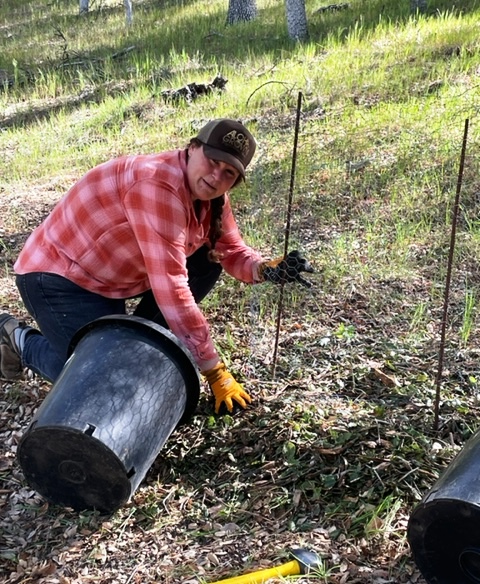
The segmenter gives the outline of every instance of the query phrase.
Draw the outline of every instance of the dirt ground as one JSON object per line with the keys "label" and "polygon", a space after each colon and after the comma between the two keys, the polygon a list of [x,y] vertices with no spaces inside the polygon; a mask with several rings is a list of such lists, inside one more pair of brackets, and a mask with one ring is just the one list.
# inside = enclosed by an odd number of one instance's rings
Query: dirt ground
{"label": "dirt ground", "polygon": [[[288,562],[292,548],[307,548],[317,553],[321,562],[314,576],[297,578],[297,583],[315,581],[339,584],[420,584],[424,582],[413,562],[406,536],[409,514],[462,445],[477,414],[474,400],[461,395],[467,412],[450,402],[442,414],[442,432],[432,434],[432,395],[413,388],[435,368],[436,353],[423,347],[415,354],[400,344],[395,317],[402,305],[390,301],[389,317],[374,310],[368,292],[351,291],[340,298],[317,298],[314,291],[302,292],[294,313],[287,314],[282,326],[278,372],[273,380],[262,346],[249,353],[249,334],[260,338],[261,320],[248,332],[243,321],[229,330],[232,365],[246,381],[255,401],[248,411],[235,417],[215,418],[207,391],[203,391],[193,419],[173,433],[130,501],[108,517],[95,511],[77,511],[48,502],[27,484],[16,457],[19,442],[51,386],[32,374],[17,382],[0,381],[0,574],[8,584],[146,583],[197,584],[214,581]],[[36,193],[1,193],[0,234],[2,240],[0,276],[1,310],[26,318],[14,284],[12,264],[26,236],[48,211],[69,181],[68,177],[60,184],[42,185]],[[208,310],[215,337],[225,344],[225,323],[234,323],[240,288],[233,295],[224,291],[224,303]],[[446,373],[450,383],[474,370],[477,355],[465,352]],[[356,335],[352,336],[337,323],[355,324]],[[377,333],[382,318],[382,339]],[[299,309],[309,318],[299,318]]]}

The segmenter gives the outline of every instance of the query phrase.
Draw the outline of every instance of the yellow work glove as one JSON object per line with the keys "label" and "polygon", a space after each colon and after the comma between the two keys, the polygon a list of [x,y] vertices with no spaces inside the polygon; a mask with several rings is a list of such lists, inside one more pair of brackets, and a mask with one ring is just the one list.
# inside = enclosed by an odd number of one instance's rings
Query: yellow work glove
{"label": "yellow work glove", "polygon": [[226,408],[230,413],[234,413],[234,405],[237,404],[243,408],[247,408],[247,403],[251,403],[251,398],[242,385],[238,383],[227,369],[224,363],[221,362],[211,369],[203,372],[204,375],[215,397],[215,413],[226,413],[221,411]]}

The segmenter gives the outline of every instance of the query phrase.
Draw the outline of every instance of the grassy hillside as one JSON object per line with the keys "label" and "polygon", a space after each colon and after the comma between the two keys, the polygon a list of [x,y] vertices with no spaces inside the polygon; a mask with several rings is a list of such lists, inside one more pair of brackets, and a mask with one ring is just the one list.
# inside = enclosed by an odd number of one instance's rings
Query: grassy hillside
{"label": "grassy hillside", "polygon": [[[249,288],[225,276],[204,306],[219,350],[256,401],[242,416],[216,419],[206,391],[192,422],[172,435],[131,503],[111,517],[86,512],[80,514],[48,504],[27,486],[15,459],[16,445],[50,386],[34,377],[17,383],[0,382],[0,571],[8,582],[119,582],[204,583],[286,561],[288,547],[310,547],[322,555],[323,569],[306,581],[367,584],[421,582],[405,539],[409,514],[477,428],[480,324],[480,186],[479,171],[480,1],[429,1],[427,14],[410,14],[410,1],[353,0],[340,10],[326,9],[328,2],[307,2],[310,40],[301,44],[288,40],[283,3],[271,0],[260,1],[257,21],[226,28],[226,2],[134,0],[134,23],[127,28],[121,1],[95,0],[88,15],[79,16],[76,0],[2,0],[0,10],[0,309],[26,317],[15,288],[12,265],[25,239],[71,184],[93,165],[117,155],[182,147],[208,118],[225,116],[242,118],[258,139],[259,147],[246,183],[232,198],[245,239],[265,253],[282,254],[298,92],[303,96],[290,233],[291,247],[303,249],[316,268],[312,289],[285,288],[275,376],[271,375],[279,292],[271,285]],[[464,126],[468,118],[469,126],[449,302],[438,430],[433,427],[440,337],[452,220]],[[226,87],[191,100],[166,98],[164,93],[192,83],[210,84],[218,74],[227,80]]]}

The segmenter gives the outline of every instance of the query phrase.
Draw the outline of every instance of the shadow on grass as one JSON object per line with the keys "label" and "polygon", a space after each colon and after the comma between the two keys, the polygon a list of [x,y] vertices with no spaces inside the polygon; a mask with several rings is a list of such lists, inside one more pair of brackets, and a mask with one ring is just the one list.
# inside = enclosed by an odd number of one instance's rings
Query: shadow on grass
{"label": "shadow on grass", "polygon": [[[200,55],[209,74],[214,63],[220,69],[222,63],[240,63],[272,54],[282,58],[297,50],[298,44],[288,38],[283,5],[260,8],[258,18],[253,22],[227,27],[224,13],[220,10],[215,14],[203,15],[196,12],[188,17],[178,18],[178,3],[171,1],[159,8],[157,2],[143,2],[134,8],[134,26],[125,30],[121,37],[114,33],[111,41],[103,42],[105,25],[109,18],[124,11],[122,6],[97,9],[86,15],[71,14],[66,16],[61,12],[62,3],[51,4],[43,11],[23,8],[23,12],[13,10],[12,14],[24,14],[24,21],[5,26],[17,43],[24,37],[27,44],[33,23],[42,23],[40,33],[45,39],[46,44],[56,43],[60,53],[56,59],[44,59],[35,64],[35,55],[29,63],[18,63],[16,72],[4,70],[11,88],[5,91],[15,91],[23,101],[28,103],[30,91],[36,80],[56,73],[64,79],[66,91],[72,93],[62,98],[53,98],[44,104],[21,109],[0,119],[0,128],[22,127],[53,115],[61,110],[73,111],[86,103],[101,103],[104,98],[129,90],[133,84],[143,83],[147,85],[157,76],[154,86],[167,88],[167,72],[171,51],[184,56],[185,61],[195,61]],[[411,19],[410,3],[391,0],[387,2],[351,2],[345,10],[318,12],[309,15],[310,38],[308,42],[316,44],[320,48],[328,36],[343,42],[353,35],[360,40],[381,23],[389,22],[401,24]],[[94,46],[84,50],[70,50],[69,44],[82,29],[90,31],[98,26],[99,33]],[[137,79],[134,72],[139,64],[151,62],[153,68],[147,75],[150,79]],[[427,17],[434,18],[443,10],[450,10],[450,3],[438,1]],[[478,9],[478,2],[470,0],[461,9],[462,14]],[[79,78],[88,80],[91,88],[78,92]],[[9,46],[16,46],[6,44],[3,66],[10,67]],[[206,81],[195,77],[203,71],[199,68],[186,83]],[[166,59],[167,67],[159,66]],[[181,7],[188,7],[190,3],[183,3]],[[114,62],[118,54],[123,57]]]}

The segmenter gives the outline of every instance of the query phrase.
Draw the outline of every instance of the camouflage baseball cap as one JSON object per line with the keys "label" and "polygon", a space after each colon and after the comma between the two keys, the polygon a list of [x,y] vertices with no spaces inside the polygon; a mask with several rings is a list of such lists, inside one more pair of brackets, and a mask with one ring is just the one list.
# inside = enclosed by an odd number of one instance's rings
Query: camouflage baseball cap
{"label": "camouflage baseball cap", "polygon": [[256,147],[256,142],[252,135],[240,122],[229,119],[217,119],[209,122],[202,128],[196,138],[204,144],[203,148],[204,152],[207,157],[228,163],[235,167],[240,173],[243,178],[245,178],[245,170],[253,157]]}

